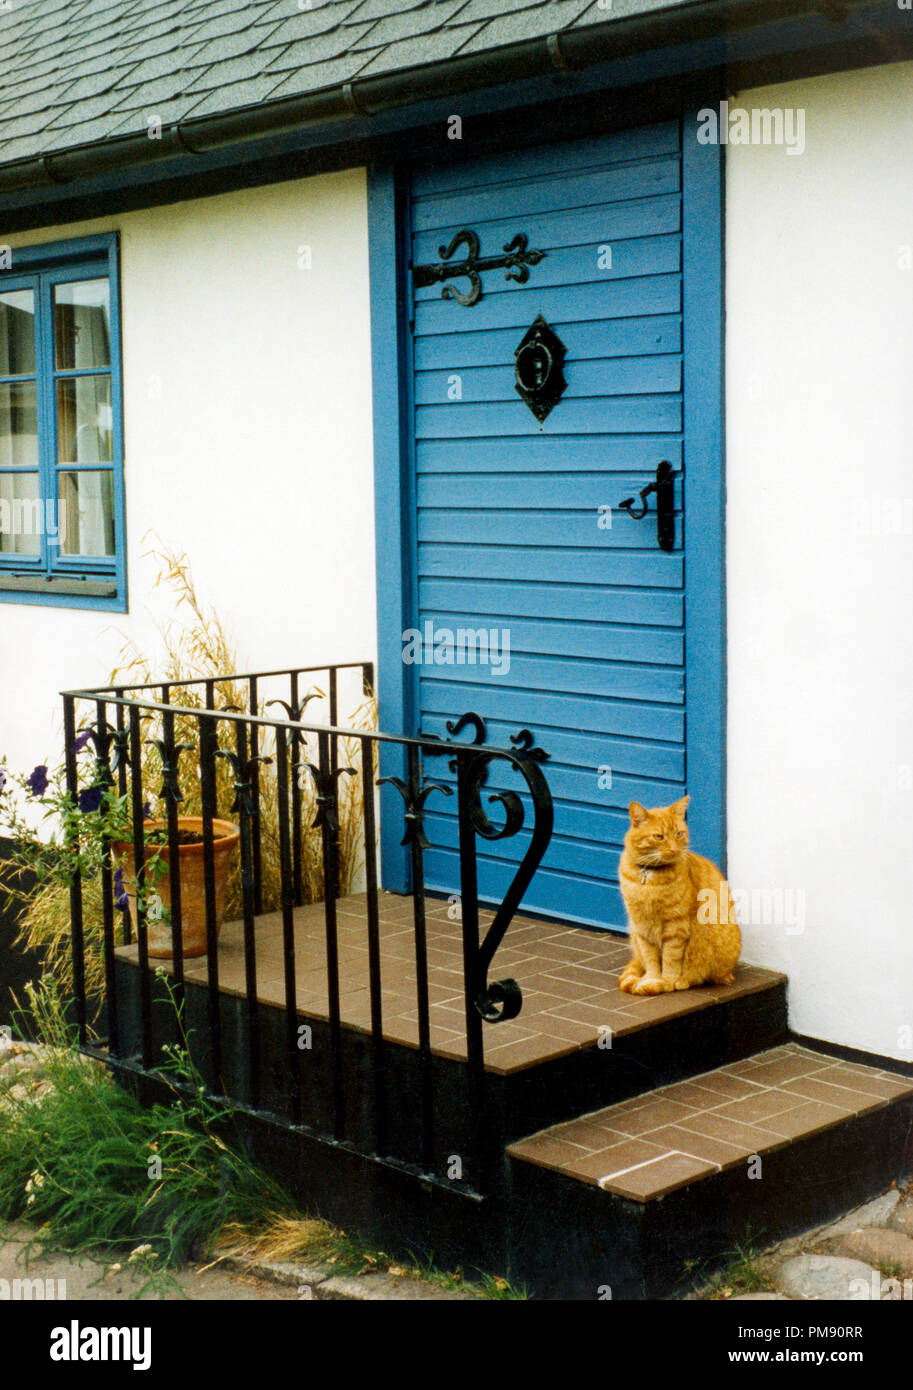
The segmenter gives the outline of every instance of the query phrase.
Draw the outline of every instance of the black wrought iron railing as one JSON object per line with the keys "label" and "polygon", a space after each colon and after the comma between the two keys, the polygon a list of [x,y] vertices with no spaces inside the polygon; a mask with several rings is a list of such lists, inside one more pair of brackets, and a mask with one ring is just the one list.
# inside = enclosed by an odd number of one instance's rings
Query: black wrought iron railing
{"label": "black wrought iron railing", "polygon": [[[523,995],[513,978],[491,979],[499,947],[552,835],[552,801],[532,735],[524,729],[509,749],[484,746],[484,723],[472,714],[448,725],[453,741],[391,734],[370,726],[373,667],[364,662],[64,692],[67,785],[73,800],[96,788],[123,824],[107,828],[91,924],[86,917],[87,886],[78,873],[71,883],[71,917],[76,1019],[82,1048],[153,1075],[160,1065],[162,1044],[176,1037],[167,1006],[210,1091],[381,1161],[407,1165],[433,1180],[481,1191],[487,1178],[485,1028],[519,1015]],[[425,803],[437,791],[456,797],[460,876],[460,938],[465,1061],[449,1073],[433,1045],[428,912],[424,890]],[[406,1060],[384,1031],[386,910],[390,900],[378,883],[376,788],[385,783],[397,789],[384,814],[399,808],[411,872],[411,897],[397,900],[398,911],[410,913],[416,1044]],[[478,844],[520,836],[529,838],[509,888],[481,932]],[[368,1019],[350,1028],[341,995],[353,989],[351,955],[340,979],[340,896],[364,906],[360,926],[345,905],[344,934],[363,964]],[[220,917],[235,918],[243,961],[243,989],[221,987]],[[195,888],[182,877],[180,850],[192,809],[193,825],[202,874]],[[312,961],[314,938],[302,930],[301,909],[316,899],[322,904],[322,942]],[[317,975],[325,1009],[315,1011],[301,995],[298,967]],[[222,881],[225,822],[237,836],[237,863],[229,886]],[[190,968],[187,954],[191,918],[203,923],[205,953]],[[441,1106],[441,1089],[465,1086],[462,1106]],[[318,1058],[302,1049],[302,1028],[319,1032]],[[453,778],[447,786],[434,778],[443,758]],[[100,953],[103,969],[87,972],[87,952]],[[468,1161],[445,1172],[455,1148]],[[327,722],[307,722],[304,715],[324,710]],[[93,997],[88,978],[104,980]],[[466,1132],[454,1134],[455,1112]],[[91,741],[94,759],[79,751]]]}

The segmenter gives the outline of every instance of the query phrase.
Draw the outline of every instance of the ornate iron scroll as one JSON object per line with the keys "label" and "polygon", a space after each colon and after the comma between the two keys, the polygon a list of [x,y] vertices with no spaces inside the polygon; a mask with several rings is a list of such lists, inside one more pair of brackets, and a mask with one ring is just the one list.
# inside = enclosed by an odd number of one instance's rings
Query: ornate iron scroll
{"label": "ornate iron scroll", "polygon": [[[551,839],[554,815],[552,797],[540,765],[550,756],[536,745],[534,733],[526,727],[509,736],[513,749],[483,749],[487,734],[487,722],[472,710],[445,725],[457,747],[457,736],[470,726],[473,731],[472,741],[459,747],[477,749],[471,757],[454,755],[448,764],[457,774],[460,806],[468,802],[468,822],[474,836],[471,845],[460,844],[461,869],[467,852],[475,855],[474,835],[490,841],[512,838],[525,826],[525,810],[519,795],[515,791],[489,792],[488,803],[501,803],[505,814],[503,825],[496,826],[483,808],[482,795],[491,765],[500,759],[517,769],[525,781],[532,800],[533,821],[531,842],[478,950],[474,1000],[477,1011],[488,1022],[506,1021],[518,1016],[522,1007],[522,990],[513,978],[488,982],[488,970]],[[444,753],[424,746],[425,757]],[[470,879],[475,882],[474,867]]]}
{"label": "ornate iron scroll", "polygon": [[475,1007],[487,1022],[505,1021],[518,1016],[522,1007],[522,992],[517,982],[511,978],[488,982],[488,971],[523,897],[545,853],[551,838],[554,814],[551,794],[540,765],[546,756],[541,750],[530,747],[516,752],[504,750],[481,750],[463,764],[460,793],[469,797],[469,821],[474,833],[489,841],[511,838],[523,828],[525,821],[524,807],[519,795],[513,791],[488,793],[488,803],[500,802],[506,814],[501,827],[494,824],[482,805],[482,790],[489,766],[496,760],[503,760],[515,767],[526,783],[533,805],[532,840],[478,950]]}
{"label": "ornate iron scroll", "polygon": [[423,850],[429,847],[430,843],[424,833],[425,802],[432,792],[438,791],[447,796],[453,796],[453,789],[445,784],[433,782],[426,782],[421,786],[417,777],[411,777],[407,783],[394,775],[377,779],[377,785],[388,783],[392,784],[402,797],[404,804],[405,833],[400,843],[404,845],[416,844]]}
{"label": "ornate iron scroll", "polygon": [[88,725],[80,732],[91,741],[95,750],[95,774],[94,785],[106,787],[114,784],[110,764],[116,768],[120,759],[126,757],[126,742],[127,730],[117,730],[105,720],[100,720],[98,725]]}
{"label": "ornate iron scroll", "polygon": [[145,743],[156,748],[160,756],[162,772],[162,783],[159,794],[160,799],[164,800],[169,797],[176,805],[184,800],[178,780],[178,766],[180,753],[184,751],[191,751],[193,745],[186,743],[176,743],[172,745],[173,756],[174,762],[170,759],[167,745],[165,740],[155,739],[146,739]]}
{"label": "ornate iron scroll", "polygon": [[[313,700],[319,698],[325,698],[322,691],[314,690],[306,695],[296,704],[278,698],[268,700],[265,705],[266,710],[274,705],[278,705],[285,709],[290,722],[302,722],[306,706]],[[299,730],[293,730],[292,735],[300,737]]]}
{"label": "ornate iron scroll", "polygon": [[338,794],[338,779],[342,774],[357,776],[357,769],[352,767],[328,768],[324,773],[319,766],[306,761],[300,765],[309,771],[314,782],[316,790],[316,812],[312,828],[319,828],[325,825],[330,835],[335,836],[339,829]]}
{"label": "ornate iron scroll", "polygon": [[[490,269],[506,268],[505,279],[524,284],[529,278],[529,266],[538,264],[547,254],[542,250],[527,249],[528,238],[525,233],[517,233],[503,248],[504,255],[481,257],[479,236],[474,230],[463,228],[457,232],[448,245],[439,247],[440,262],[412,267],[414,288],[422,288],[454,278],[468,278],[471,288],[464,292],[444,283],[441,293],[443,298],[451,298],[464,307],[474,305],[482,296],[481,272]],[[451,259],[459,245],[465,245],[467,252],[465,260],[455,263]]]}
{"label": "ornate iron scroll", "polygon": [[266,755],[259,755],[243,759],[234,751],[218,748],[214,751],[214,757],[226,759],[235,775],[233,785],[235,797],[230,809],[232,813],[238,813],[249,818],[255,814],[255,809],[252,786],[253,771],[259,763],[270,764],[273,758]]}

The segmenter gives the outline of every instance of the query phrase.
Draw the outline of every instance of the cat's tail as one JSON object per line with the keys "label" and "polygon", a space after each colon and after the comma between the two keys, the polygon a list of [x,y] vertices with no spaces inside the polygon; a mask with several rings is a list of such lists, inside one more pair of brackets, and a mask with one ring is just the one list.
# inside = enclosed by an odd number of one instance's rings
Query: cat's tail
{"label": "cat's tail", "polygon": [[741,930],[732,912],[729,921],[721,924],[716,928],[714,946],[715,966],[713,974],[713,983],[728,984],[733,982],[735,967],[740,957],[742,946]]}

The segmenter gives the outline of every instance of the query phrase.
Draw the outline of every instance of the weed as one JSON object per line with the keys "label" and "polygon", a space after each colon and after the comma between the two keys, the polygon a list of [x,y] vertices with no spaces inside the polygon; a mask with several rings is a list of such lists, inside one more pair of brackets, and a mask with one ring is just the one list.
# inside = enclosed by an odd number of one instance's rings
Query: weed
{"label": "weed", "polygon": [[[728,1255],[722,1268],[715,1273],[701,1291],[703,1297],[714,1299],[728,1299],[737,1294],[764,1291],[772,1289],[772,1283],[762,1266],[759,1253],[750,1242],[750,1234],[743,1243],[736,1243],[733,1250]],[[691,1276],[697,1276],[705,1266],[706,1261],[693,1259],[686,1261],[685,1272]]]}
{"label": "weed", "polygon": [[52,982],[46,991],[30,989],[29,1005],[54,1043],[42,1060],[42,1074],[51,1085],[38,1097],[4,1097],[0,1141],[0,1219],[26,1218],[38,1227],[34,1243],[98,1257],[141,1262],[144,1269],[167,1269],[186,1262],[193,1252],[210,1249],[227,1222],[254,1223],[265,1209],[290,1212],[292,1204],[279,1187],[249,1163],[240,1149],[220,1137],[227,1127],[224,1109],[206,1095],[204,1084],[185,1053],[171,1047],[162,1067],[175,1086],[176,1100],[147,1108],[112,1079],[102,1066],[81,1056],[68,1032]]}
{"label": "weed", "polygon": [[476,1278],[467,1278],[461,1269],[450,1271],[439,1269],[431,1255],[414,1254],[404,1263],[319,1219],[272,1212],[251,1228],[235,1224],[226,1227],[218,1246],[217,1257],[285,1263],[301,1261],[328,1274],[358,1276],[373,1273],[385,1273],[395,1278],[420,1280],[445,1290],[462,1290],[480,1299],[519,1300],[529,1297],[525,1289],[517,1290],[501,1277],[482,1273]]}

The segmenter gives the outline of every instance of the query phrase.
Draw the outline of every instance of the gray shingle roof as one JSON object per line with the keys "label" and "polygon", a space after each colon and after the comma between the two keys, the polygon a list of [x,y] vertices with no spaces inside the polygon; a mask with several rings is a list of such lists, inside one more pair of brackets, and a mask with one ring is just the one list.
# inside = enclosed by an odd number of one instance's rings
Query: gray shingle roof
{"label": "gray shingle roof", "polygon": [[223,0],[14,0],[10,8],[0,7],[0,166],[143,130],[152,116],[165,125],[331,87],[339,83],[417,67],[619,17],[644,8],[661,9],[683,0],[436,0],[237,0],[227,7]]}

